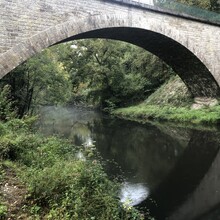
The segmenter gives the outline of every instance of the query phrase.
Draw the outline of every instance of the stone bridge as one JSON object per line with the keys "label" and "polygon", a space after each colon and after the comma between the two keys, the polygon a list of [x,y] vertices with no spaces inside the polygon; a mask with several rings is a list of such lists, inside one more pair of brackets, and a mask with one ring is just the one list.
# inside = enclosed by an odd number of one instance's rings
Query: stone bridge
{"label": "stone bridge", "polygon": [[174,69],[182,79],[190,90],[194,97],[219,97],[220,91],[220,45],[219,41],[220,31],[219,24],[207,22],[184,14],[172,13],[163,9],[144,4],[140,1],[124,0],[0,0],[0,78],[1,78],[20,64],[49,46],[62,42],[78,39],[89,38],[104,38],[120,40],[131,43],[144,48],[159,57]]}

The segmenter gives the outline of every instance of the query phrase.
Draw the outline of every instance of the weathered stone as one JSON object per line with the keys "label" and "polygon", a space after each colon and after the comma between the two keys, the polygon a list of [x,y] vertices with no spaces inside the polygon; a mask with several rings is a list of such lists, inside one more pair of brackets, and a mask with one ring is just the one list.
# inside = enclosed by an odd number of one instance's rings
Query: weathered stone
{"label": "weathered stone", "polygon": [[220,46],[219,42],[220,30],[219,25],[204,23],[203,21],[179,14],[173,14],[158,8],[142,4],[137,1],[127,0],[46,0],[13,0],[9,1],[5,0],[0,0],[1,9],[0,14],[0,78],[2,77],[21,63],[45,48],[57,43],[75,39],[90,38],[105,38],[121,40],[140,46],[153,53],[162,59],[174,69],[184,81],[194,97],[218,97],[220,93]]}
{"label": "weathered stone", "polygon": [[216,98],[204,97],[197,97],[195,98],[194,99],[194,104],[190,107],[193,109],[200,109],[206,107],[211,107],[215,106],[219,104],[218,100]]}

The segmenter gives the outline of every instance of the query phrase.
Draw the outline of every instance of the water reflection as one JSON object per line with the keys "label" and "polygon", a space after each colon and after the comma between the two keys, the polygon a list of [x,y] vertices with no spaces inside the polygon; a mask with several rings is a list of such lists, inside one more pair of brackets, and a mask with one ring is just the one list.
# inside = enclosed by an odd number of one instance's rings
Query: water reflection
{"label": "water reflection", "polygon": [[80,160],[85,161],[86,159],[82,152],[79,151],[76,155],[76,158]]}
{"label": "water reflection", "polygon": [[134,183],[124,182],[122,185],[119,197],[120,197],[120,201],[126,205],[130,206],[134,206],[137,205],[143,201],[147,198],[149,194],[149,190],[146,185],[147,184],[139,183]]}
{"label": "water reflection", "polygon": [[[204,210],[201,205],[205,200],[200,199],[203,194],[198,194],[197,200],[193,199],[193,194],[198,188],[201,183],[204,179],[206,175],[209,175],[210,168],[216,159],[216,156],[219,150],[219,143],[216,138],[217,137],[215,133],[207,131],[198,131],[194,130],[196,131],[192,131],[191,138],[187,148],[177,162],[175,166],[168,175],[161,183],[151,194],[151,199],[157,201],[157,207],[149,200],[144,201],[142,205],[144,206],[150,207],[151,211],[158,220],[170,219],[175,220],[196,219]],[[207,185],[202,185],[203,190],[208,191],[211,189]],[[207,200],[213,201],[213,199],[209,196],[205,202],[208,206]],[[191,201],[190,205],[184,205],[188,199]],[[198,207],[198,206],[202,207],[196,211],[198,211],[196,215],[193,214]],[[178,208],[182,206],[185,207],[178,211]],[[210,206],[206,209],[212,209]],[[158,206],[160,207],[159,212],[158,211]],[[211,180],[210,183],[214,183]],[[220,188],[220,184],[218,187]],[[220,197],[219,200],[220,203]]]}
{"label": "water reflection", "polygon": [[[179,141],[170,135],[165,134],[154,126],[150,125],[143,126],[137,123],[128,122],[123,120],[119,120],[111,119],[93,111],[89,111],[78,108],[44,107],[40,113],[39,127],[40,131],[46,135],[55,134],[69,138],[75,145],[89,147],[96,145],[97,149],[105,160],[116,161],[116,163],[107,163],[106,167],[106,171],[110,177],[114,177],[120,174],[123,174],[125,182],[122,188],[121,196],[123,201],[129,198],[125,195],[130,195],[133,204],[137,204],[146,199],[147,195],[152,191],[154,191],[174,166],[178,158],[184,151],[187,144]],[[84,159],[83,155],[79,153],[78,158]]]}
{"label": "water reflection", "polygon": [[172,167],[173,167],[178,156],[180,156],[186,147],[173,138],[163,133],[155,127],[150,125],[144,126],[135,123],[119,120],[114,120],[100,116],[99,114],[91,111],[87,112],[80,109],[63,109],[52,107],[48,107],[43,109],[39,123],[41,132],[47,135],[56,134],[69,138],[74,144],[81,145],[92,145],[94,140],[98,149],[103,157],[112,160],[119,161],[119,164],[123,169],[127,176],[136,176],[136,179],[142,180],[146,180],[143,174],[148,173],[149,181],[152,180],[151,186],[161,178],[166,175],[167,171]]}
{"label": "water reflection", "polygon": [[[200,216],[206,214],[220,203],[220,196],[215,192],[220,191],[220,177],[216,178],[219,165],[217,157],[220,141],[216,141],[216,137],[220,136],[214,132],[190,130],[161,125],[154,126],[149,124],[145,125],[107,117],[97,112],[78,108],[68,108],[46,107],[41,110],[40,117],[38,124],[39,130],[46,135],[55,134],[69,138],[75,145],[93,148],[94,144],[105,161],[114,161],[117,163],[106,163],[106,171],[111,178],[122,174],[124,178],[120,194],[121,201],[132,205],[137,205],[150,208],[151,213],[159,220],[168,219],[172,220],[191,219],[196,219]],[[82,153],[78,153],[77,157],[83,160],[85,159]],[[200,202],[200,196],[204,199]],[[204,204],[208,204],[205,209]]]}
{"label": "water reflection", "polygon": [[[195,186],[193,191],[169,217],[170,220],[182,220],[189,219],[187,220],[199,219],[203,218],[203,220],[207,219],[212,220],[216,219],[220,218],[220,212],[214,211],[213,213],[213,209],[219,208],[220,198],[220,173],[219,169],[220,165],[220,151],[218,150],[220,141],[218,140],[219,134],[215,135],[209,132],[203,132],[203,145],[209,146],[206,148],[205,156],[201,159],[201,163],[203,163],[203,167],[207,167],[207,171],[203,175],[203,176]],[[210,159],[211,154],[210,152],[212,148],[215,148],[217,153],[213,155],[214,157],[211,162],[211,166],[204,166]],[[215,215],[215,218],[211,217]],[[217,217],[218,214],[218,218]]]}

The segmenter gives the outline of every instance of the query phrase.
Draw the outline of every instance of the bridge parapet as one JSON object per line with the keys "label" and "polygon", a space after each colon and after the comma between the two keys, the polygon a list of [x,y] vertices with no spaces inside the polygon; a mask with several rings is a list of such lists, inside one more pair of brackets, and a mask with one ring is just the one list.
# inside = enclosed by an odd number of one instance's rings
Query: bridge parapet
{"label": "bridge parapet", "polygon": [[0,79],[17,66],[32,56],[40,52],[44,49],[52,45],[70,40],[88,38],[103,38],[119,40],[128,42],[144,48],[162,59],[176,71],[191,91],[194,97],[215,97],[220,95],[220,46],[219,41],[220,29],[218,25],[212,25],[193,19],[170,14],[163,9],[137,1],[127,0],[29,0],[0,0]]}
{"label": "bridge parapet", "polygon": [[220,14],[207,10],[202,9],[200,8],[179,3],[173,0],[103,0],[114,3],[113,2],[121,4],[128,5],[135,7],[160,13],[172,15],[178,17],[189,19],[200,22],[220,26]]}

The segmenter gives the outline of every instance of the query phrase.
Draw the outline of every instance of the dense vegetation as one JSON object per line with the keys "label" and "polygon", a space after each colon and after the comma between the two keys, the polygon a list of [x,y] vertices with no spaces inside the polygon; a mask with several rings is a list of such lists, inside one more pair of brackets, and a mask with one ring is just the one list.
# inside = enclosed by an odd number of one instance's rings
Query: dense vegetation
{"label": "dense vegetation", "polygon": [[[199,8],[216,12],[219,12],[220,6],[218,0],[154,0],[155,4],[158,4],[166,6],[167,4],[175,2],[180,3],[187,6],[194,6]],[[178,8],[175,9],[178,10]]]}
{"label": "dense vegetation", "polygon": [[[19,117],[36,112],[38,106],[43,105],[72,104],[83,104],[95,106],[105,110],[111,111],[116,108],[132,105],[144,100],[154,92],[174,74],[171,68],[158,58],[138,47],[117,41],[96,39],[97,40],[80,40],[56,46],[45,50],[40,54],[29,60],[21,65],[1,80],[0,85],[1,91],[6,85],[11,92],[9,99],[13,107],[17,112]],[[206,9],[215,11],[218,7],[218,0],[177,0],[177,2]],[[164,3],[169,2],[169,0],[157,0],[156,3]]]}
{"label": "dense vegetation", "polygon": [[[38,106],[45,105],[55,105],[59,104],[70,105],[89,105],[110,112],[116,109],[134,105],[136,107],[115,111],[113,113],[122,116],[131,114],[131,117],[166,120],[213,123],[219,123],[218,108],[211,109],[211,116],[204,117],[209,111],[209,109],[197,111],[195,110],[190,110],[193,100],[187,89],[180,79],[169,81],[170,77],[175,75],[171,68],[158,58],[138,47],[129,44],[116,41],[99,39],[97,40],[80,40],[64,44],[47,49],[41,54],[29,60],[2,79],[0,86],[3,91],[7,90],[11,91],[8,97],[10,104],[17,112],[19,117],[36,112]],[[172,91],[161,85],[165,84],[168,82]],[[179,83],[183,86],[174,90]],[[0,119],[5,120],[3,113]],[[184,107],[177,111],[176,107]],[[1,108],[5,108],[3,102]],[[156,105],[163,106],[161,109]],[[142,102],[144,102],[140,105],[136,105]]]}
{"label": "dense vegetation", "polygon": [[[41,218],[52,219],[143,219],[142,215],[133,208],[119,202],[118,195],[119,184],[109,180],[102,168],[100,160],[93,155],[97,152],[93,149],[86,149],[73,147],[70,142],[53,137],[46,138],[31,130],[32,119],[27,116],[36,112],[39,105],[77,104],[89,104],[107,110],[111,110],[118,106],[123,106],[137,102],[154,92],[172,73],[171,69],[157,58],[141,49],[128,44],[110,41],[99,40],[85,41],[86,40],[65,44],[48,49],[41,54],[27,61],[5,77],[0,84],[1,89],[0,98],[0,156],[1,160],[0,167],[1,178],[0,183],[1,189],[10,190],[7,186],[11,184],[22,190],[18,194],[25,194],[25,199],[19,199],[18,210],[11,208],[11,202],[3,192],[0,196],[0,212],[1,218],[30,218],[37,219]],[[85,161],[75,157],[79,151],[84,155]],[[16,197],[16,190],[12,192]]]}
{"label": "dense vegetation", "polygon": [[109,109],[134,103],[144,99],[153,92],[171,76],[172,70],[163,62],[154,56],[142,49],[129,44],[110,40],[81,40],[57,46],[50,49],[46,49],[43,53],[29,60],[5,77],[1,82],[1,89],[6,85],[10,85],[11,89],[11,93],[10,97],[20,117],[35,110],[37,106],[42,105],[67,104],[86,103],[104,109]]}
{"label": "dense vegetation", "polygon": [[132,106],[127,108],[121,108],[113,111],[112,114],[115,115],[119,117],[130,119],[143,121],[152,120],[165,121],[185,123],[189,124],[191,123],[196,124],[200,123],[205,124],[219,124],[220,122],[220,106],[215,106],[215,107],[199,109],[200,110],[190,109],[185,107],[165,106],[151,105],[142,103],[142,104],[136,106]]}
{"label": "dense vegetation", "polygon": [[[15,119],[0,125],[1,128],[0,153],[1,160],[9,160],[16,164],[16,168],[13,168],[27,188],[28,193],[19,213],[12,217],[10,212],[10,217],[18,218],[25,215],[32,217],[32,219],[44,218],[45,219],[104,219],[142,219],[141,215],[133,208],[119,203],[118,196],[119,184],[110,181],[102,168],[102,166],[98,160],[93,158],[95,149],[79,149],[71,145],[70,142],[53,137],[46,138],[41,135],[29,132],[28,120]],[[13,169],[9,162],[2,161],[1,164],[1,172],[7,169]],[[82,160],[76,157],[78,151],[84,154],[86,159]],[[3,196],[1,208],[7,210],[7,201],[4,205],[4,198]],[[9,217],[6,212],[0,211],[0,215],[3,219],[3,215]],[[4,178],[0,181],[4,182]],[[10,184],[10,180],[6,183]]]}
{"label": "dense vegetation", "polygon": [[[15,219],[98,219],[143,219],[143,215],[138,212],[127,204],[120,203],[118,198],[119,184],[109,180],[103,169],[99,159],[94,148],[85,148],[72,146],[71,141],[64,140],[54,137],[45,137],[33,131],[31,126],[35,119],[30,117],[21,119],[11,118],[14,113],[9,102],[2,111],[5,115],[9,114],[9,117],[5,117],[6,122],[0,122],[0,187],[2,190],[0,194],[0,219],[6,219],[10,218]],[[79,153],[84,155],[83,159],[77,156]],[[1,101],[6,97],[2,95]],[[21,201],[20,194],[23,194]],[[13,207],[14,204],[19,207]]]}
{"label": "dense vegetation", "polygon": [[21,65],[2,79],[0,83],[0,89],[2,90],[5,86],[9,88],[11,92],[8,98],[11,100],[13,108],[17,110],[18,116],[21,117],[28,113],[33,113],[39,105],[46,105],[50,104],[53,105],[65,103],[67,102],[71,95],[71,85],[69,81],[69,75],[64,71],[62,66],[57,60],[54,53],[51,50],[47,49],[44,52],[38,55]]}
{"label": "dense vegetation", "polygon": [[191,108],[194,102],[192,97],[187,88],[182,81],[178,76],[173,76],[165,83],[155,92],[151,95],[144,101],[139,104],[135,105],[125,108],[120,108],[113,111],[111,113],[116,116],[133,120],[143,121],[141,122],[152,120],[163,121],[178,122],[186,124],[184,125],[197,124],[204,124],[208,125],[220,123],[220,105],[210,106],[204,106],[198,109]]}
{"label": "dense vegetation", "polygon": [[178,0],[176,1],[187,5],[194,6],[209,10],[213,11],[217,11],[218,13],[219,5],[218,0]]}

